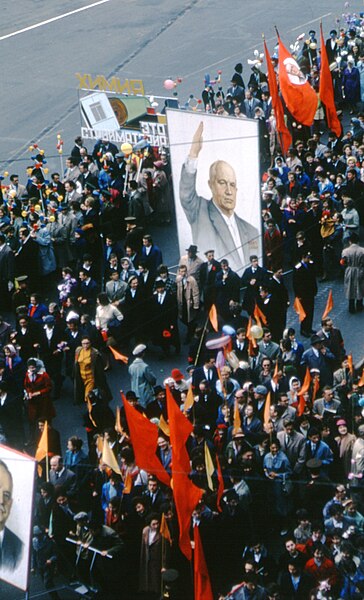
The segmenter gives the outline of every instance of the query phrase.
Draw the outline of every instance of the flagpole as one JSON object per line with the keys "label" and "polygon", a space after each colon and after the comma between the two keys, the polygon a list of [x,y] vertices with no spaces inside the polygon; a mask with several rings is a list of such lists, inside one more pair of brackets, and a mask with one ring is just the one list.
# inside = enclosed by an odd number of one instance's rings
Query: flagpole
{"label": "flagpole", "polygon": [[195,359],[194,364],[194,366],[196,366],[198,362],[199,357],[201,350],[202,345],[205,333],[206,333],[207,326],[209,321],[209,315],[208,315],[201,335],[199,344]]}
{"label": "flagpole", "polygon": [[48,422],[46,421],[45,420],[46,438],[46,481],[49,482],[49,464],[48,447]]}

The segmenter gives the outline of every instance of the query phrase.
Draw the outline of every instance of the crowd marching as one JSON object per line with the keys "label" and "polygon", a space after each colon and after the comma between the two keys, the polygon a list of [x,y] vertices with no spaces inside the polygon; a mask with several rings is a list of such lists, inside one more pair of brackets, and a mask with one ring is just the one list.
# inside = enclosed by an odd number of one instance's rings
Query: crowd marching
{"label": "crowd marching", "polygon": [[[330,292],[319,331],[313,328],[318,281],[342,280],[350,314],[362,312],[364,291],[364,250],[359,244],[360,227],[364,224],[364,81],[364,35],[360,19],[352,17],[347,28],[332,30],[325,46],[338,116],[350,115],[349,127],[336,133],[327,129],[328,111],[319,99],[311,127],[290,116],[284,120],[291,140],[286,152],[272,95],[273,77],[266,78],[261,55],[253,61],[248,84],[239,62],[226,92],[207,78],[201,101],[206,112],[259,120],[262,187],[263,260],[254,254],[238,274],[229,267],[229,257],[215,256],[214,249],[191,244],[179,261],[177,273],[170,273],[157,240],[149,234],[156,224],[173,227],[173,203],[168,149],[118,147],[104,138],[89,150],[77,136],[63,173],[52,172],[48,180],[45,152],[35,145],[26,179],[14,173],[1,186],[0,227],[0,426],[2,443],[36,456],[39,466],[33,536],[33,569],[39,572],[51,598],[60,598],[55,586],[59,574],[81,580],[99,590],[99,598],[178,598],[247,600],[354,599],[364,596],[364,377],[361,364],[354,366],[349,343],[329,315],[334,303]],[[62,417],[62,386],[67,377],[73,381],[74,404],[84,405],[85,439],[73,435],[62,449],[59,432],[51,425],[56,413]],[[319,90],[322,59],[314,30],[294,48],[300,71],[291,77],[306,75],[316,95]],[[160,350],[160,358],[188,355],[186,372],[174,367],[169,378],[160,382],[147,362],[149,347]],[[107,374],[116,361],[130,376],[130,385],[115,415],[109,406],[112,396]],[[297,330],[286,326],[290,285],[294,292]],[[270,68],[277,71],[278,55],[272,55]],[[92,547],[99,551],[90,571]]]}

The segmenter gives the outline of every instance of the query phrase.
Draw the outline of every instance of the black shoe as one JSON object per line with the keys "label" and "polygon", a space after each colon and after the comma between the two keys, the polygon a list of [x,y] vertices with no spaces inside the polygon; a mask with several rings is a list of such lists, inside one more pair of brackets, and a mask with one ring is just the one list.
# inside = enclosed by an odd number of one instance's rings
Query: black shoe
{"label": "black shoe", "polygon": [[303,337],[308,338],[310,338],[311,334],[310,336],[310,333],[303,331],[300,332],[300,333]]}
{"label": "black shoe", "polygon": [[363,310],[363,305],[362,301],[360,301],[356,303],[356,311],[358,312],[362,312]]}

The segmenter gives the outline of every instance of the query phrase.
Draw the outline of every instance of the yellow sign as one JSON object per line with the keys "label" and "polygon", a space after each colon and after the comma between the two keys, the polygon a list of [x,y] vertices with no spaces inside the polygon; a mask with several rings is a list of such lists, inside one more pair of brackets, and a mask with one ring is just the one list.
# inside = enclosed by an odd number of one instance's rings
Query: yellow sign
{"label": "yellow sign", "polygon": [[126,79],[122,81],[117,77],[113,76],[109,81],[102,75],[97,75],[94,79],[91,74],[83,74],[77,73],[75,74],[79,81],[79,89],[87,89],[91,90],[98,89],[104,91],[108,91],[138,95],[144,95],[144,85],[142,80],[138,79]]}

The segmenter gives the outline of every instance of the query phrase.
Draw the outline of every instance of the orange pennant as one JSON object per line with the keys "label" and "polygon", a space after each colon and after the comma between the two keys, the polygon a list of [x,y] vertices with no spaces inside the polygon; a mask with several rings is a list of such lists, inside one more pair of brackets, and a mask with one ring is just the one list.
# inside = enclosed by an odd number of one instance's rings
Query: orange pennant
{"label": "orange pennant", "polygon": [[361,387],[363,387],[364,385],[364,367],[363,370],[362,375],[358,382],[358,386]]}
{"label": "orange pennant", "polygon": [[172,545],[172,540],[171,536],[166,519],[165,520],[165,515],[166,514],[162,513],[160,528],[160,533],[163,538],[171,545]]}
{"label": "orange pennant", "polygon": [[186,399],[184,405],[184,414],[187,415],[189,411],[192,407],[194,403],[194,396],[192,388],[192,385],[190,385],[190,386],[187,393]]}
{"label": "orange pennant", "polygon": [[264,412],[264,425],[266,425],[269,423],[270,417],[271,396],[271,392],[269,392],[267,396],[265,401]]}
{"label": "orange pennant", "polygon": [[219,330],[218,323],[218,319],[217,312],[215,304],[212,304],[210,309],[209,312],[209,319],[212,326],[215,331],[218,332]]}
{"label": "orange pennant", "polygon": [[334,307],[332,291],[331,288],[329,291],[325,309],[323,315],[322,314],[322,319],[325,319]]}
{"label": "orange pennant", "polygon": [[263,325],[267,325],[267,319],[263,312],[262,311],[256,303],[255,306],[253,314],[254,318],[257,322],[260,327],[263,322]]}
{"label": "orange pennant", "polygon": [[278,375],[279,369],[278,364],[278,360],[276,360],[274,372],[272,378],[272,379],[276,385],[278,382]]}
{"label": "orange pennant", "polygon": [[233,427],[233,433],[236,433],[237,430],[241,429],[241,419],[238,405],[238,401],[239,400],[235,399],[234,406],[234,413],[233,420],[234,418]]}
{"label": "orange pennant", "polygon": [[296,297],[294,301],[293,307],[295,311],[298,315],[299,317],[299,321],[301,322],[306,318],[306,314],[304,309],[298,297]]}
{"label": "orange pennant", "polygon": [[133,484],[133,480],[131,475],[129,471],[127,471],[127,472],[124,479],[124,491],[123,489],[124,494],[130,494],[132,490]]}
{"label": "orange pennant", "polygon": [[349,354],[348,357],[348,365],[351,376],[355,375],[354,374],[353,359],[352,354]]}
{"label": "orange pennant", "polygon": [[302,395],[306,393],[310,390],[311,378],[312,380],[309,368],[307,366],[303,383],[299,393]]}
{"label": "orange pennant", "polygon": [[111,346],[108,346],[108,347],[112,353],[116,361],[117,360],[121,361],[125,364],[128,364],[128,357],[127,357],[116,350]]}

